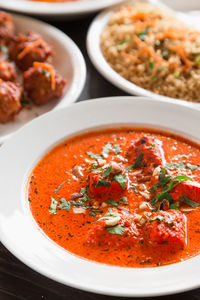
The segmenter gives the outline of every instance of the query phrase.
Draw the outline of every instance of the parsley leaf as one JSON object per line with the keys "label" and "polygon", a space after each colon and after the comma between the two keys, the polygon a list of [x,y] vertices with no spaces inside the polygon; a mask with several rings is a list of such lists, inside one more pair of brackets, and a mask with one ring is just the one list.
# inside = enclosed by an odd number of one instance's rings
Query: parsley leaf
{"label": "parsley leaf", "polygon": [[108,166],[104,171],[102,174],[102,177],[106,178],[104,177],[109,177],[110,175],[110,171],[111,173],[112,166]]}
{"label": "parsley leaf", "polygon": [[60,209],[64,209],[69,210],[71,209],[71,205],[70,201],[67,201],[63,198],[60,199],[61,204],[59,206]]}
{"label": "parsley leaf", "polygon": [[138,38],[143,41],[144,41],[149,29],[147,26],[144,30],[137,34]]}
{"label": "parsley leaf", "polygon": [[63,185],[67,182],[65,181],[63,181],[54,191],[54,195],[62,186]]}
{"label": "parsley leaf", "polygon": [[179,206],[179,203],[177,202],[175,202],[169,205],[171,206],[168,208],[178,210]]}
{"label": "parsley leaf", "polygon": [[137,188],[135,184],[132,184],[131,186],[136,194],[137,192],[138,194],[138,192]]}
{"label": "parsley leaf", "polygon": [[48,78],[50,78],[50,72],[48,70],[44,69],[42,69],[42,74],[43,74]]}
{"label": "parsley leaf", "polygon": [[130,36],[129,38],[127,38],[118,43],[118,46],[120,46],[130,42],[132,39]]}
{"label": "parsley leaf", "polygon": [[113,177],[115,181],[117,181],[121,186],[123,190],[125,190],[127,181],[127,179],[125,175],[126,174],[120,174],[122,173],[118,174]]}
{"label": "parsley leaf", "polygon": [[143,153],[141,153],[137,156],[136,161],[133,165],[132,165],[126,168],[125,171],[129,172],[131,169],[139,168],[141,164],[141,162],[143,158]]}
{"label": "parsley leaf", "polygon": [[94,153],[92,152],[87,152],[85,153],[93,159],[102,159],[102,156]]}
{"label": "parsley leaf", "polygon": [[193,170],[191,171],[195,170],[200,169],[200,167],[196,165],[193,165],[189,163],[186,164],[186,165],[188,169]]}
{"label": "parsley leaf", "polygon": [[117,154],[119,154],[121,151],[120,145],[119,144],[115,144],[114,147],[114,152]]}
{"label": "parsley leaf", "polygon": [[159,220],[157,221],[162,222],[164,219],[164,217],[160,215],[155,216],[154,218],[150,218],[149,217],[148,222],[153,222],[155,220]]}
{"label": "parsley leaf", "polygon": [[51,198],[51,203],[49,209],[50,214],[56,214],[57,210],[57,206],[58,202],[52,197]]}
{"label": "parsley leaf", "polygon": [[96,213],[94,211],[90,211],[89,214],[90,216],[95,217],[96,217]]}
{"label": "parsley leaf", "polygon": [[171,176],[164,176],[166,175],[166,171],[167,170],[163,169],[161,171],[159,182],[154,185],[150,190],[151,191],[155,191],[158,186],[162,187],[162,191],[160,192],[150,201],[151,205],[155,206],[157,202],[161,202],[164,199],[168,200],[172,203],[173,199],[170,194],[170,191],[176,187],[179,184],[187,180],[191,180],[191,178],[186,176],[179,175],[172,179]]}
{"label": "parsley leaf", "polygon": [[193,207],[199,207],[200,205],[199,203],[195,202],[186,196],[184,194],[183,196],[179,198],[179,201],[186,204],[187,205]]}
{"label": "parsley leaf", "polygon": [[124,196],[120,198],[121,201],[127,203],[128,201],[127,202],[127,197]]}
{"label": "parsley leaf", "polygon": [[164,166],[167,168],[174,169],[186,169],[186,166],[184,162],[180,162],[176,163],[168,163]]}
{"label": "parsley leaf", "polygon": [[178,160],[180,158],[188,158],[190,155],[191,154],[187,155],[183,154],[179,154],[175,156],[171,159],[174,160]]}
{"label": "parsley leaf", "polygon": [[108,143],[103,147],[102,156],[105,158],[107,158],[110,151],[112,147],[113,146],[109,143]]}
{"label": "parsley leaf", "polygon": [[122,203],[120,202],[118,202],[111,198],[110,198],[105,201],[105,202],[112,205],[114,207],[116,207]]}
{"label": "parsley leaf", "polygon": [[125,229],[120,225],[119,224],[111,227],[106,227],[106,230],[111,234],[122,235]]}
{"label": "parsley leaf", "polygon": [[0,52],[1,50],[4,54],[8,54],[8,48],[4,45],[0,45]]}
{"label": "parsley leaf", "polygon": [[87,201],[91,201],[91,200],[88,194],[87,193],[87,189],[86,188],[82,188],[81,187],[80,192],[83,196],[81,200],[85,202]]}
{"label": "parsley leaf", "polygon": [[103,179],[98,179],[97,183],[95,187],[108,187],[112,184],[111,183]]}

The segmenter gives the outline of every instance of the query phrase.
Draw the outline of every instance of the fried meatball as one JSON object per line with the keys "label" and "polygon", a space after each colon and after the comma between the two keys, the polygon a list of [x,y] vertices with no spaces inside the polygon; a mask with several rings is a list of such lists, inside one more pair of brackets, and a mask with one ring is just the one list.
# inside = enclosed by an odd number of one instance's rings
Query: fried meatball
{"label": "fried meatball", "polygon": [[14,66],[7,61],[3,60],[1,61],[0,62],[0,79],[4,80],[5,81],[15,81],[16,77],[16,71],[14,67]]}
{"label": "fried meatball", "polygon": [[[39,105],[44,104],[50,101],[61,97],[63,93],[66,82],[54,69],[52,65],[48,64],[36,63],[34,63],[34,66],[25,72],[23,77],[24,89],[29,99],[33,101],[36,105]],[[42,66],[37,66],[40,65]],[[53,74],[53,79],[52,77]]]}
{"label": "fried meatball", "polygon": [[34,61],[45,62],[51,62],[53,54],[53,50],[51,46],[46,43],[41,37],[39,34],[32,32],[34,31],[30,31],[26,33],[28,34],[18,34],[18,35],[12,43],[9,50],[10,54],[11,60],[14,60],[16,64],[19,68],[20,70],[24,71],[31,67]]}
{"label": "fried meatball", "polygon": [[0,84],[0,123],[5,123],[14,120],[16,115],[18,114],[21,108],[21,104],[20,101],[22,93],[21,88],[16,84],[12,82],[8,81],[5,82],[1,81]]}
{"label": "fried meatball", "polygon": [[13,38],[14,38],[15,32],[15,27],[12,20],[12,17],[8,14],[2,11],[0,11],[0,44],[7,45],[8,45]]}

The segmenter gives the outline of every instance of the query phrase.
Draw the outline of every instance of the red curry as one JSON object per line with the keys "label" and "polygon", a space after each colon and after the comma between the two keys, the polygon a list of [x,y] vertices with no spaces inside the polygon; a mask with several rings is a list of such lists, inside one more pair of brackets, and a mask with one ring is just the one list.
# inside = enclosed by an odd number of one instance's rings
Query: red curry
{"label": "red curry", "polygon": [[91,260],[108,264],[129,267],[153,267],[183,261],[200,253],[200,149],[198,145],[175,135],[148,129],[120,128],[87,133],[72,138],[55,147],[37,164],[30,177],[28,189],[28,198],[33,216],[38,224],[47,235],[59,245],[72,253]]}

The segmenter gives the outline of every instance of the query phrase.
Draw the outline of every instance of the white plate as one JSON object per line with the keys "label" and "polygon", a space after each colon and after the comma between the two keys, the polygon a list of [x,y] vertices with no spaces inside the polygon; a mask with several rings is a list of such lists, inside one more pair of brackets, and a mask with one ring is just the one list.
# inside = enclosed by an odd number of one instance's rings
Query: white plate
{"label": "white plate", "polygon": [[89,14],[108,7],[115,4],[124,1],[122,0],[78,0],[74,2],[49,3],[47,2],[36,2],[28,0],[0,0],[0,8],[6,9],[17,12],[26,13],[32,15],[39,15],[45,17],[57,18],[58,19],[62,18],[69,19],[74,18],[78,18],[81,16]]}
{"label": "white plate", "polygon": [[25,110],[21,111],[14,122],[10,122],[5,124],[0,124],[0,143],[2,142],[23,125],[37,116],[47,112],[54,108],[63,107],[71,103],[76,101],[80,94],[84,86],[86,77],[86,68],[85,64],[84,59],[80,51],[76,45],[69,37],[59,30],[54,27],[47,24],[43,22],[30,18],[16,15],[12,15],[17,31],[23,33],[28,30],[32,30],[41,34],[45,41],[52,45],[55,51],[53,62],[56,70],[67,80],[67,84],[65,89],[65,93],[61,99],[54,101],[50,102],[47,104],[37,107],[36,106],[30,110]]}
{"label": "white plate", "polygon": [[[58,143],[67,137],[96,128],[122,126],[156,127],[162,129],[188,137],[196,142],[200,142],[200,129],[199,125],[200,111],[193,108],[181,101],[175,103],[169,100],[163,102],[142,97],[114,97],[82,102],[69,106],[60,110],[55,110],[29,123],[19,131],[0,148],[0,160],[1,164],[0,173],[0,189],[1,193],[0,202],[0,238],[2,243],[19,259],[33,269],[57,281],[70,286],[85,290],[103,294],[127,296],[151,296],[175,293],[199,287],[200,283],[200,256],[188,260],[183,262],[167,266],[151,268],[128,268],[112,266],[93,262],[76,256],[68,252],[53,242],[39,229],[30,212],[25,194],[27,179],[33,168],[43,155]],[[41,130],[41,128],[48,128],[48,130]]]}
{"label": "white plate", "polygon": [[[140,87],[133,83],[127,80],[120,75],[114,70],[113,70],[104,57],[101,50],[100,45],[100,40],[101,34],[104,28],[108,22],[112,14],[113,10],[121,6],[119,5],[111,8],[99,14],[93,21],[88,31],[87,38],[87,50],[90,58],[92,62],[98,71],[109,81],[114,85],[128,93],[132,95],[138,95],[150,97],[154,97],[156,99],[163,101],[169,99],[173,99],[177,101],[177,99],[172,98],[156,94],[150,91]],[[191,18],[189,15],[181,13],[177,13],[177,17],[188,24],[196,25],[200,30],[200,24],[199,17],[194,18],[193,15]],[[169,9],[165,4],[161,3],[157,0],[144,0],[144,2],[149,2],[158,6],[165,9]],[[196,103],[190,103],[191,106],[200,106],[200,104]]]}

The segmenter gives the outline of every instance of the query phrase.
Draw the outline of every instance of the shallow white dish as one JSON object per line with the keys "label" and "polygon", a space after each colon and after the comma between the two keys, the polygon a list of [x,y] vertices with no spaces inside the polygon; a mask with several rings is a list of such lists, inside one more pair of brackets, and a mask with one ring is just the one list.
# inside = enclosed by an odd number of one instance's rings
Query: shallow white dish
{"label": "shallow white dish", "polygon": [[46,152],[64,139],[73,135],[96,128],[104,128],[120,126],[135,126],[164,129],[174,133],[178,133],[200,143],[200,132],[199,123],[200,111],[191,107],[185,102],[180,101],[175,103],[169,100],[162,102],[154,99],[141,97],[114,97],[81,102],[59,110],[55,110],[32,121],[20,130],[0,148],[0,159],[1,163],[0,174],[0,188],[1,192],[0,205],[0,238],[2,243],[20,260],[38,272],[64,284],[77,288],[103,294],[123,296],[151,296],[175,293],[199,287],[200,283],[200,255],[184,262],[167,266],[141,269],[110,266],[82,259],[68,252],[50,240],[37,226],[31,214],[25,194],[27,179],[33,168]]}
{"label": "shallow white dish", "polygon": [[74,42],[66,35],[56,28],[45,23],[31,18],[16,15],[12,15],[14,23],[16,27],[17,32],[21,32],[23,33],[29,30],[32,30],[40,34],[49,44],[53,46],[55,53],[53,61],[55,68],[67,81],[67,83],[63,97],[60,99],[38,107],[34,106],[31,110],[24,110],[20,112],[15,121],[4,124],[0,124],[0,143],[4,141],[7,138],[14,132],[26,123],[39,115],[47,112],[54,108],[63,107],[77,100],[84,86],[86,77],[86,68],[85,64],[84,59],[80,51]]}
{"label": "shallow white dish", "polygon": [[[104,28],[108,22],[110,18],[113,11],[122,5],[121,4],[106,10],[98,15],[93,21],[88,31],[87,38],[87,48],[88,54],[92,62],[98,71],[109,81],[114,85],[126,92],[132,95],[137,95],[142,96],[153,97],[161,101],[169,99],[173,99],[177,102],[177,99],[172,98],[156,94],[150,91],[140,87],[133,83],[127,80],[120,75],[113,69],[111,67],[106,60],[103,55],[100,46],[100,40],[101,34]],[[200,24],[199,17],[193,18],[195,17],[188,14],[180,13],[177,12],[177,17],[188,24],[195,25],[200,30]],[[158,0],[142,0],[145,2],[149,2],[157,6],[166,9],[170,10],[166,5]],[[190,102],[190,105],[195,106],[200,106],[200,104]],[[136,2],[139,0],[135,0]]]}
{"label": "shallow white dish", "polygon": [[123,1],[124,0],[78,0],[74,2],[59,2],[61,3],[36,2],[28,0],[0,0],[0,7],[12,11],[24,13],[32,15],[39,15],[44,17],[48,17],[56,19],[61,18],[65,19],[78,18],[84,15],[90,14],[102,9],[104,9],[110,6]]}

